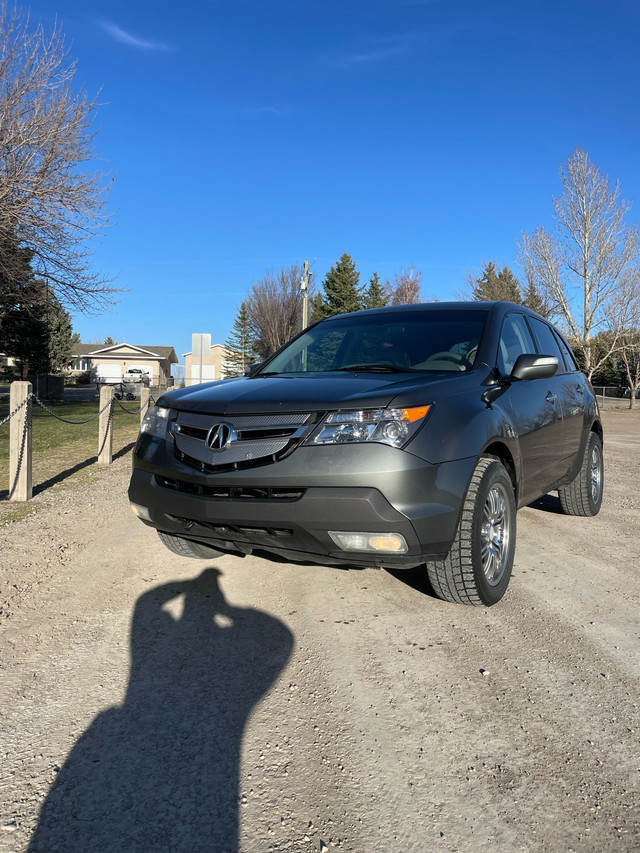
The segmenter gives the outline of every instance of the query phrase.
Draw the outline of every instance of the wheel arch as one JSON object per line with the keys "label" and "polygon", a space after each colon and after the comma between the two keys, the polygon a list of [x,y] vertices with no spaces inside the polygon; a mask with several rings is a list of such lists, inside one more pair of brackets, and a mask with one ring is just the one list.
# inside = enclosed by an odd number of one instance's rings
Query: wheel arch
{"label": "wheel arch", "polygon": [[515,461],[511,452],[507,445],[500,441],[494,441],[483,450],[481,456],[492,456],[498,459],[503,465],[507,471],[513,485],[516,502],[518,506],[519,490],[519,486]]}

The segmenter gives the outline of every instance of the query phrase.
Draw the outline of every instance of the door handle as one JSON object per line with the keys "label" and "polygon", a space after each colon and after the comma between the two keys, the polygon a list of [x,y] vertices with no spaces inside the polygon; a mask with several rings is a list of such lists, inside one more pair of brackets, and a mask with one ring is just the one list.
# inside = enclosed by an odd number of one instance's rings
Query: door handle
{"label": "door handle", "polygon": [[555,395],[550,392],[548,392],[546,396],[546,401],[552,404],[555,404],[557,397],[556,395]]}
{"label": "door handle", "polygon": [[580,384],[577,384],[576,387],[577,392],[581,394],[584,394],[585,390],[584,386]]}

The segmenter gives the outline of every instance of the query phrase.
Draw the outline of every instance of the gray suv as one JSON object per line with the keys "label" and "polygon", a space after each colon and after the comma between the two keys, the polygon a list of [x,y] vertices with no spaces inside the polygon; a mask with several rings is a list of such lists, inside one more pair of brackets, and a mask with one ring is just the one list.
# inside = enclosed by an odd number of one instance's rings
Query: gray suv
{"label": "gray suv", "polygon": [[505,594],[511,574],[516,540],[516,510],[554,489],[566,514],[593,516],[600,510],[604,479],[601,420],[594,393],[562,335],[538,314],[512,303],[439,303],[392,307],[335,316],[307,328],[245,376],[164,393],[146,416],[135,449],[129,495],[134,512],[177,554],[202,558],[256,552],[290,560],[360,567],[411,568],[425,564],[434,592],[444,600],[474,605],[493,605]]}

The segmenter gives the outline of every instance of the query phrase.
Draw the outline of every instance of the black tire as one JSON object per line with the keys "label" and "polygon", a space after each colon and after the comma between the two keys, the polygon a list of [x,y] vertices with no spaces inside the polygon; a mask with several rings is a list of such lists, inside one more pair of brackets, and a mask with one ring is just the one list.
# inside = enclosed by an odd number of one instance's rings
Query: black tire
{"label": "black tire", "polygon": [[428,575],[434,592],[445,601],[477,606],[490,606],[498,602],[506,592],[512,572],[516,538],[516,507],[513,483],[507,471],[500,461],[491,457],[482,457],[477,463],[466,494],[456,535],[448,556],[444,559],[427,563]]}
{"label": "black tire", "polygon": [[604,481],[604,465],[601,439],[597,434],[592,432],[587,442],[580,470],[574,480],[558,489],[561,506],[564,513],[570,515],[588,517],[597,515],[601,507],[603,495]]}
{"label": "black tire", "polygon": [[157,532],[160,539],[167,548],[174,553],[184,557],[203,559],[210,559],[219,557],[224,555],[224,552],[220,551],[201,543],[196,542],[171,534],[158,530]]}

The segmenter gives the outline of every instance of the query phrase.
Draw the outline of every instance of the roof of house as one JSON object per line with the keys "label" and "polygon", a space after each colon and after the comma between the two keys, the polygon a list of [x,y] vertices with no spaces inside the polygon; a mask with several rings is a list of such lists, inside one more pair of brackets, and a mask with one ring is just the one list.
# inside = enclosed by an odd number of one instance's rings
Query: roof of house
{"label": "roof of house", "polygon": [[173,347],[169,346],[160,346],[138,345],[130,344],[126,342],[122,342],[114,345],[106,345],[99,343],[80,343],[75,345],[73,349],[73,355],[77,357],[96,356],[103,357],[120,355],[118,351],[123,348],[136,350],[143,356],[154,357],[167,360],[171,363],[178,363],[178,358]]}

